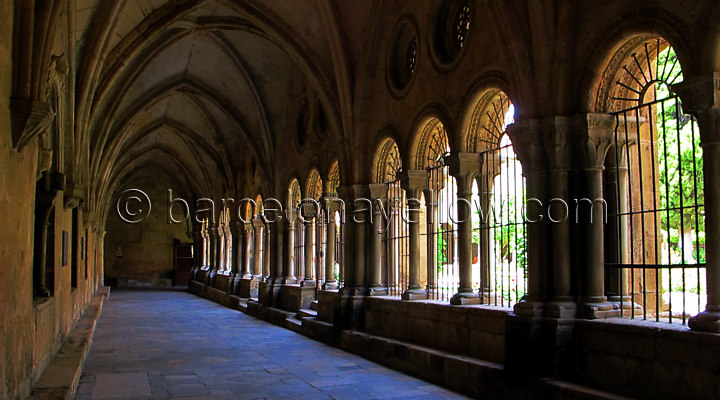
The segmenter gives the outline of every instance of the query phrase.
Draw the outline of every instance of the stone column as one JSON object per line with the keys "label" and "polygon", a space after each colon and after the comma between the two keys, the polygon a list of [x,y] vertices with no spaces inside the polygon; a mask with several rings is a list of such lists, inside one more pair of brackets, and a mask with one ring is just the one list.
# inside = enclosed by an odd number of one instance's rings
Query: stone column
{"label": "stone column", "polygon": [[236,294],[240,279],[243,277],[243,273],[242,269],[243,263],[243,244],[241,237],[243,230],[242,222],[234,220],[230,222],[231,238],[232,238],[231,245],[231,250],[232,278],[230,288],[231,294]]}
{"label": "stone column", "polygon": [[437,236],[435,233],[437,230],[437,214],[438,202],[436,188],[426,188],[422,190],[424,194],[426,215],[426,227],[427,231],[426,240],[426,253],[427,285],[426,290],[429,299],[436,298],[437,290],[437,263],[438,255]]}
{"label": "stone column", "polygon": [[701,145],[703,150],[703,171],[704,183],[706,259],[707,303],[705,311],[689,319],[688,325],[692,330],[697,331],[720,333],[720,151],[720,71],[709,74],[691,78],[673,87],[682,98],[684,111],[688,112],[696,117],[700,132]]}
{"label": "stone column", "polygon": [[[302,204],[308,212],[303,213],[305,237],[304,244],[304,278],[301,284],[304,287],[315,287],[316,283],[314,277],[314,264],[313,260],[315,236],[314,231],[314,224],[316,211],[314,208],[314,204]],[[312,207],[312,211],[308,211],[311,209]]]}
{"label": "stone column", "polygon": [[191,279],[195,280],[197,275],[197,271],[202,267],[204,254],[204,239],[201,232],[195,230],[192,232],[193,240],[194,264],[191,270]]}
{"label": "stone column", "polygon": [[[575,116],[572,122],[573,127],[574,152],[579,160],[578,170],[581,177],[578,196],[573,196],[576,200],[576,209],[574,215],[578,230],[582,231],[580,247],[583,251],[579,252],[579,264],[577,269],[580,275],[581,286],[578,308],[578,316],[582,318],[602,318],[618,315],[604,295],[604,278],[605,274],[604,255],[604,227],[606,212],[602,195],[602,173],[608,149],[614,142],[615,116],[608,114],[586,114]],[[588,213],[581,215],[577,212],[585,207],[589,207]],[[579,221],[582,216],[585,221]]]}
{"label": "stone column", "polygon": [[569,181],[569,172],[572,166],[571,121],[569,117],[559,116],[546,118],[541,121],[541,129],[543,137],[543,143],[549,162],[550,198],[546,204],[547,219],[550,226],[552,245],[552,274],[551,289],[545,309],[545,316],[559,318],[574,317],[576,313],[576,306],[573,300],[571,288],[572,276],[571,245],[572,239],[570,225],[571,218],[569,205],[571,201]]}
{"label": "stone column", "polygon": [[272,232],[272,244],[271,248],[273,252],[273,259],[271,271],[271,277],[269,281],[272,285],[269,291],[271,305],[276,306],[280,304],[281,290],[284,283],[284,276],[283,276],[285,261],[285,253],[287,248],[284,244],[286,222],[280,213],[276,213],[275,219],[272,223],[273,227]]}
{"label": "stone column", "polygon": [[254,240],[254,236],[252,223],[248,221],[243,223],[243,250],[242,269],[241,271],[242,275],[242,279],[251,279],[252,277],[251,250],[252,242]]}
{"label": "stone column", "polygon": [[531,119],[517,122],[507,127],[507,131],[513,144],[514,149],[523,168],[523,172],[526,177],[526,213],[525,217],[527,222],[527,267],[528,281],[526,298],[514,305],[514,313],[519,316],[532,317],[539,317],[543,315],[546,296],[548,272],[549,268],[548,255],[550,244],[548,228],[544,213],[544,207],[547,203],[547,157],[544,150],[542,136],[540,129],[540,121],[536,119]]}
{"label": "stone column", "polygon": [[346,225],[346,238],[344,266],[344,272],[341,268],[341,281],[344,277],[344,285],[340,294],[347,296],[364,296],[367,292],[365,280],[366,262],[366,239],[367,227],[370,216],[367,202],[356,202],[357,199],[369,199],[368,185],[351,185],[337,188],[345,204],[346,210],[350,210]]}
{"label": "stone column", "polygon": [[218,232],[216,223],[209,222],[208,227],[209,246],[210,248],[209,255],[210,253],[210,263],[208,272],[205,283],[205,284],[210,286],[219,267],[219,251]]}
{"label": "stone column", "polygon": [[260,218],[254,218],[253,221],[254,243],[253,247],[254,253],[252,271],[253,279],[262,280],[262,252],[264,233],[264,224]]}
{"label": "stone column", "polygon": [[225,230],[224,223],[220,223],[216,228],[218,244],[217,265],[217,269],[219,273],[224,273],[227,268],[226,261],[226,253],[227,249],[226,244]]}
{"label": "stone column", "polygon": [[487,172],[487,168],[482,165],[487,162],[485,158],[480,160],[481,166],[481,173],[477,175],[476,180],[478,191],[480,214],[480,226],[478,252],[478,258],[480,277],[480,291],[479,295],[484,303],[491,303],[495,296],[493,288],[490,281],[490,266],[489,253],[490,239],[488,223],[491,211],[490,206],[491,187],[488,182],[490,178]]}
{"label": "stone column", "polygon": [[453,205],[456,209],[458,230],[459,290],[451,299],[450,303],[454,305],[471,304],[479,304],[481,299],[473,290],[472,283],[472,188],[473,178],[477,175],[480,165],[479,153],[458,153],[447,156],[445,160],[449,168],[449,173],[456,179],[457,193],[457,204]]}
{"label": "stone column", "polygon": [[295,226],[294,224],[296,216],[292,209],[288,209],[286,212],[286,217],[285,221],[286,227],[286,247],[287,257],[285,278],[284,280],[286,284],[292,284],[297,282],[297,279],[295,275],[295,269],[296,265],[294,248],[295,244]]}
{"label": "stone column", "polygon": [[382,253],[383,249],[382,242],[382,236],[384,228],[387,222],[381,208],[387,201],[387,185],[383,184],[370,184],[369,189],[372,202],[372,225],[370,228],[367,259],[368,263],[367,279],[370,296],[378,296],[387,295],[388,291],[383,285],[382,280]]}
{"label": "stone column", "polygon": [[271,263],[273,247],[272,244],[272,233],[270,228],[270,224],[265,223],[263,242],[262,272],[263,278],[264,281],[268,281],[270,277],[271,273]]}
{"label": "stone column", "polygon": [[[629,264],[630,250],[628,241],[629,217],[625,215],[629,210],[627,194],[628,188],[627,144],[616,141],[615,145],[611,148],[606,158],[605,166],[606,170],[603,186],[604,197],[607,199],[608,215],[618,216],[608,220],[604,234],[606,246],[605,251],[605,263],[622,264]],[[641,308],[633,303],[630,295],[628,273],[627,269],[605,269],[605,294],[615,309]]]}
{"label": "stone column", "polygon": [[339,288],[339,283],[334,274],[334,266],[336,251],[335,244],[336,246],[337,227],[335,218],[335,214],[339,209],[339,205],[337,201],[333,201],[332,196],[326,197],[327,226],[326,243],[327,241],[325,260],[325,282],[323,286],[323,290],[335,290]]}
{"label": "stone column", "polygon": [[401,183],[402,187],[406,192],[406,196],[408,204],[408,228],[409,258],[409,277],[408,287],[401,296],[403,300],[427,299],[427,294],[426,289],[422,288],[420,284],[420,253],[422,250],[419,245],[419,238],[420,228],[419,224],[421,208],[420,200],[419,199],[423,189],[427,186],[427,171],[421,170],[406,170],[401,173]]}

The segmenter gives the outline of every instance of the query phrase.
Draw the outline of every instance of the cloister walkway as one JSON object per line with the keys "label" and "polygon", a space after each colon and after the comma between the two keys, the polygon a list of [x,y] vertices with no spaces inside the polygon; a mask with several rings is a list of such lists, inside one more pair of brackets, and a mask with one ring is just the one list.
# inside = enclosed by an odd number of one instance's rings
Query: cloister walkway
{"label": "cloister walkway", "polygon": [[114,290],[106,301],[97,328],[76,399],[241,399],[304,398],[313,399],[458,398],[462,396],[271,324],[184,292],[139,290],[131,291]]}

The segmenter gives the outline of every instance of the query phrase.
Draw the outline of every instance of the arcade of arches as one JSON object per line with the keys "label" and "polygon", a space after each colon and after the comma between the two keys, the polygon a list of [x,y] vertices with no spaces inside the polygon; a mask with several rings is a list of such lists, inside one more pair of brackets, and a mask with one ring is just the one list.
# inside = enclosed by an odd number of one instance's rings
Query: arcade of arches
{"label": "arcade of arches", "polygon": [[[0,213],[6,228],[1,235],[0,304],[0,398],[23,398],[52,381],[42,378],[69,346],[84,343],[75,364],[80,371],[106,287],[187,286],[190,292],[457,391],[481,397],[643,397],[720,398],[720,303],[720,2],[709,0],[600,1],[396,0],[285,2],[226,0],[3,0],[0,4]],[[78,379],[63,385],[72,396]]]}

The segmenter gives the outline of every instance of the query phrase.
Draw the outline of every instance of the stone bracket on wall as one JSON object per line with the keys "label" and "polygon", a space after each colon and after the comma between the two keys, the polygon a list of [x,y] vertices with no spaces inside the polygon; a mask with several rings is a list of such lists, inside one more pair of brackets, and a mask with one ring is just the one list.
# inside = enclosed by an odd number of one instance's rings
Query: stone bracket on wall
{"label": "stone bracket on wall", "polygon": [[55,115],[49,104],[45,102],[18,98],[10,98],[10,104],[12,124],[11,126],[13,147],[20,153],[26,145],[38,136],[47,131]]}

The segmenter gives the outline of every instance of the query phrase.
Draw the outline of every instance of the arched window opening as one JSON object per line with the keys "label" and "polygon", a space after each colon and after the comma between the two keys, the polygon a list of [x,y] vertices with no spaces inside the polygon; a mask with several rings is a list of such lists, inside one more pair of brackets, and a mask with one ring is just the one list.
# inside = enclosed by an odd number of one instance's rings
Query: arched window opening
{"label": "arched window opening", "polygon": [[478,290],[483,303],[511,307],[525,296],[527,289],[527,233],[522,211],[526,201],[523,171],[506,130],[507,126],[514,122],[514,107],[505,93],[499,90],[491,90],[482,97],[473,111],[467,145],[469,151],[481,153],[481,167],[473,188],[473,232],[472,237],[473,259],[473,287]]}
{"label": "arched window opening", "polygon": [[383,222],[382,227],[384,228],[382,234],[383,251],[381,256],[383,285],[388,288],[388,294],[392,296],[400,296],[407,286],[409,253],[408,240],[408,227],[405,215],[406,209],[406,200],[405,191],[401,188],[399,174],[402,167],[402,162],[397,144],[392,139],[388,139],[381,147],[377,160],[375,181],[387,185],[387,198],[385,207],[388,220]]}
{"label": "arched window opening", "polygon": [[230,208],[225,208],[221,216],[221,223],[223,243],[224,243],[223,248],[224,250],[222,254],[224,259],[223,264],[223,271],[228,274],[232,272],[233,267],[232,254],[233,251],[232,246],[232,233],[230,227],[231,219]]}
{"label": "arched window opening", "polygon": [[305,222],[304,230],[305,238],[305,261],[304,283],[314,279],[316,288],[320,287],[323,279],[324,271],[323,266],[325,250],[325,215],[323,207],[317,207],[323,194],[323,182],[319,172],[317,170],[313,170],[307,180],[307,196],[303,200],[301,204],[301,212],[302,218]]}
{"label": "arched window opening", "polygon": [[[331,202],[324,205],[328,214],[327,245],[327,258],[326,263],[331,261],[331,267],[326,272],[326,281],[333,281],[338,286],[342,285],[344,278],[344,274],[343,270],[344,264],[344,250],[345,222],[343,217],[344,210],[335,202]],[[330,169],[327,195],[331,197],[338,197],[337,189],[340,184],[340,175],[339,164],[336,160]]]}
{"label": "arched window opening", "polygon": [[449,140],[443,124],[437,119],[431,119],[423,130],[418,153],[417,164],[428,171],[428,183],[423,193],[426,212],[421,214],[421,246],[427,246],[427,279],[428,296],[435,299],[448,300],[459,290],[459,273],[457,219],[457,188],[454,177],[450,175],[448,166],[445,162],[445,157],[450,154]]}
{"label": "arched window opening", "polygon": [[299,212],[299,207],[302,200],[301,189],[297,180],[293,179],[289,188],[288,201],[288,205],[291,210],[293,210],[293,221],[292,221],[294,229],[293,236],[293,260],[291,260],[294,272],[299,282],[304,276],[304,225],[301,219],[297,217],[297,212]]}
{"label": "arched window opening", "polygon": [[650,38],[642,41],[629,56],[625,57],[623,65],[616,73],[615,85],[610,92],[610,108],[616,118],[614,142],[605,160],[603,193],[608,209],[608,223],[605,230],[606,293],[624,317],[649,319],[685,324],[688,315],[694,315],[705,309],[705,240],[703,163],[698,126],[693,117],[683,112],[680,99],[672,90],[672,85],[682,81],[682,71],[674,49],[662,38]]}

